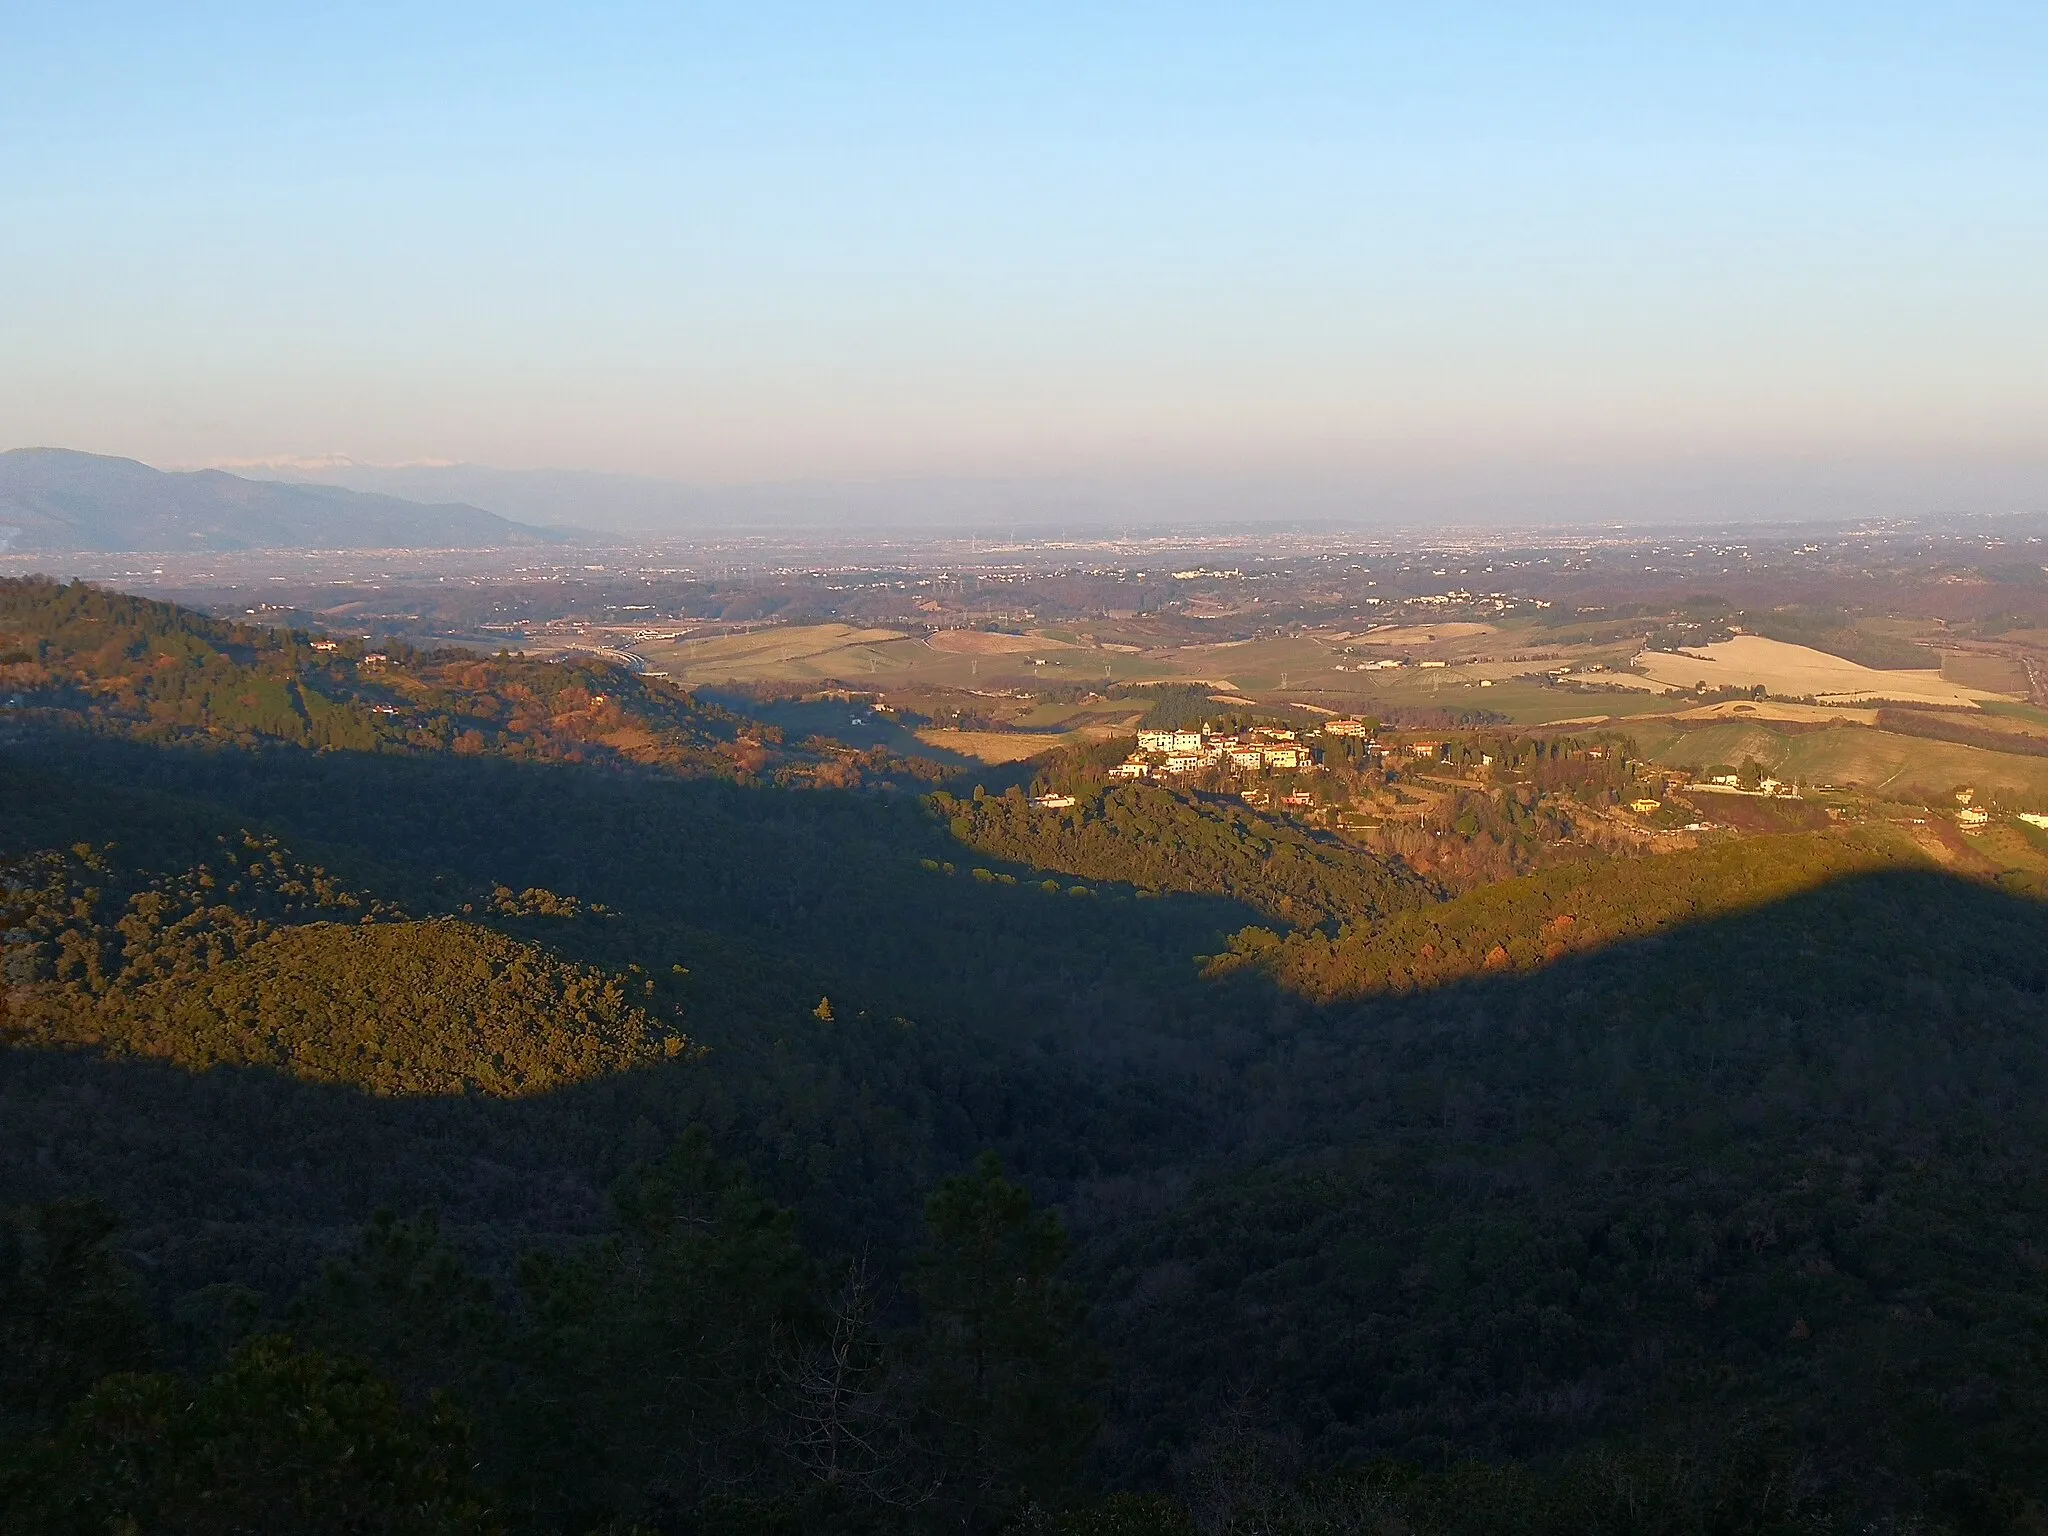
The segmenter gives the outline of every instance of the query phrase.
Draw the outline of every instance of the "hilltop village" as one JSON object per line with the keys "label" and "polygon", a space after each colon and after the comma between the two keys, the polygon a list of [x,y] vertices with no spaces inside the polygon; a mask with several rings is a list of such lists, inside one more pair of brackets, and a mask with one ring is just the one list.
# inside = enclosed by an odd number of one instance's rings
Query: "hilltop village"
{"label": "hilltop village", "polygon": [[[1235,733],[1203,729],[1139,730],[1137,751],[1113,771],[1117,777],[1143,779],[1158,773],[1178,775],[1225,763],[1239,771],[1300,770],[1320,766],[1311,747],[1298,739],[1302,733],[1278,726],[1255,726]],[[1371,727],[1361,721],[1345,721],[1323,728],[1331,734],[1348,734],[1370,738]]]}

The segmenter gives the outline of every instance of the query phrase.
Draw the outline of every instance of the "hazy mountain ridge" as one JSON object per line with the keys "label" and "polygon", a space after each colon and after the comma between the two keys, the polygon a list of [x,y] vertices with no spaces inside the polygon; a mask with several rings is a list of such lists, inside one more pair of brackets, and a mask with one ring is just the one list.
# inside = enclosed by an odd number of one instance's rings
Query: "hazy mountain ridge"
{"label": "hazy mountain ridge", "polygon": [[561,539],[559,532],[523,524],[466,504],[422,504],[397,497],[333,487],[248,480],[221,470],[166,472],[129,459],[50,448],[21,448],[0,453],[0,553],[232,550],[267,548],[454,548],[541,544]]}

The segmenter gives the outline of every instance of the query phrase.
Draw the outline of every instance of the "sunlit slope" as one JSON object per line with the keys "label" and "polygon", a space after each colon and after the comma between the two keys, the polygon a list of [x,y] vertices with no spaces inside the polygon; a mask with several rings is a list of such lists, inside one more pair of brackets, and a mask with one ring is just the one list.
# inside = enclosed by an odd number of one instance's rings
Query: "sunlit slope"
{"label": "sunlit slope", "polygon": [[1709,688],[1762,686],[1773,695],[1850,703],[1878,698],[1942,705],[1968,705],[2001,695],[1945,679],[1942,669],[1879,670],[1814,648],[1742,633],[1730,639],[1680,653],[1649,650],[1638,654],[1634,663],[1654,684],[1683,690],[1704,681]]}
{"label": "sunlit slope", "polygon": [[1082,793],[1076,805],[1062,809],[1034,809],[1022,795],[961,799],[942,793],[932,798],[956,839],[977,853],[1061,874],[1136,885],[1154,891],[1176,891],[1232,897],[1283,923],[1309,926],[1329,920],[1359,922],[1437,900],[1437,890],[1403,864],[1234,806],[1196,801],[1153,786],[1130,784]]}
{"label": "sunlit slope", "polygon": [[0,581],[0,686],[24,717],[160,742],[209,742],[371,752],[453,752],[640,764],[696,772],[730,772],[731,748],[744,723],[720,710],[701,708],[682,690],[585,657],[563,666],[515,657],[377,650],[361,641],[218,619],[169,603],[36,578]]}
{"label": "sunlit slope", "polygon": [[[1570,880],[1543,876],[1395,921],[1353,944],[1297,939],[1270,960],[1270,978],[1333,1006],[1276,1005],[1258,1065],[1257,1152],[1167,1201],[1114,1206],[1089,1257],[1102,1286],[1098,1326],[1153,1371],[1132,1387],[1134,1418],[1184,1423],[1225,1392],[1272,1394],[1315,1454],[1345,1460],[1453,1445],[1486,1454],[1530,1454],[1608,1434],[1710,1448],[1746,1425],[1825,1468],[2039,1467],[2048,1405],[2048,1277],[2029,1238],[2048,1216],[2041,1150],[2048,1142],[2048,905],[1991,887],[1788,838]],[[1972,1400],[1964,1382],[1998,1383]]]}
{"label": "sunlit slope", "polygon": [[1424,990],[1483,974],[1534,970],[1564,958],[1766,906],[1849,876],[1902,867],[1926,867],[1907,844],[1874,837],[1830,832],[1731,841],[1679,852],[1560,868],[1489,886],[1440,904],[1397,913],[1384,923],[1358,926],[1334,938],[1310,930],[1285,937],[1254,929],[1233,939],[1231,952],[1210,963],[1212,975],[1259,971],[1286,989],[1322,1000]]}
{"label": "sunlit slope", "polygon": [[[299,870],[274,848],[252,844],[177,877],[140,880],[125,902],[108,898],[120,874],[95,855],[46,855],[15,867],[5,916],[14,936],[0,1037],[13,1046],[68,1047],[165,1061],[196,1071],[218,1066],[264,1066],[310,1081],[348,1085],[382,1095],[526,1096],[681,1055],[689,1048],[676,1025],[657,1019],[629,990],[631,979],[563,960],[542,947],[466,921],[375,921],[377,906],[333,887],[313,896]],[[325,915],[354,909],[364,916],[339,922]]]}
{"label": "sunlit slope", "polygon": [[922,783],[930,773],[882,752],[852,763],[844,752],[779,745],[752,720],[699,699],[670,679],[641,674],[621,662],[580,655],[545,661],[523,655],[417,651],[392,643],[380,651],[359,640],[218,620],[173,604],[32,578],[0,581],[0,694],[22,722],[161,743],[292,747],[321,752],[434,755],[600,765],[627,772],[844,786],[900,774]]}
{"label": "sunlit slope", "polygon": [[1736,766],[1750,756],[1778,777],[1810,784],[1832,784],[1895,797],[1921,794],[1945,798],[1956,786],[1973,786],[1980,794],[2048,802],[2048,759],[1850,725],[1788,734],[1759,723],[1733,722],[1686,730],[1661,730],[1649,723],[1632,728],[1639,749],[1647,759],[1697,771],[1714,764]]}

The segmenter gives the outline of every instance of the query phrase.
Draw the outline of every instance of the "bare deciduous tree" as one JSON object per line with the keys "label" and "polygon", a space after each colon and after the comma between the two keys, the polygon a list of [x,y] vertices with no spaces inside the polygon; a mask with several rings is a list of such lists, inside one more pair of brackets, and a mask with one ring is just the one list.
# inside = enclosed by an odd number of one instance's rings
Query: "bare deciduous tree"
{"label": "bare deciduous tree", "polygon": [[821,1338],[785,1349],[782,1386],[783,1450],[804,1471],[840,1492],[902,1508],[921,1506],[937,1492],[942,1476],[911,1433],[912,1415],[876,1325],[878,1290],[864,1254],[849,1263],[842,1285],[828,1302],[827,1325]]}

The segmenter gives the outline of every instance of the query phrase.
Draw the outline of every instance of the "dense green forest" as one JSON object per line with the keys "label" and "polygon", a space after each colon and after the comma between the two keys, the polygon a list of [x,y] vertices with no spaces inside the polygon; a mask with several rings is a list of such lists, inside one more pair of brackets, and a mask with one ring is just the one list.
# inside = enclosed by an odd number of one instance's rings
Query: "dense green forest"
{"label": "dense green forest", "polygon": [[1072,807],[1035,810],[1019,788],[1004,795],[959,799],[941,790],[931,800],[960,844],[998,858],[1091,879],[1132,883],[1153,892],[1208,893],[1232,898],[1283,922],[1311,926],[1329,920],[1356,922],[1432,901],[1440,894],[1405,866],[1227,803],[1205,806],[1167,789],[1144,784],[1082,786]]}
{"label": "dense green forest", "polygon": [[[0,745],[6,984],[0,1098],[0,1528],[25,1530],[1313,1532],[2039,1530],[2048,1484],[2048,913],[2025,891],[1953,878],[1872,832],[1839,827],[1547,869],[1447,896],[1402,865],[1191,796],[1117,789],[1055,814],[918,765],[786,747],[740,716],[663,689],[674,750],[627,753],[556,731],[338,742],[227,716],[194,678],[225,667],[325,688],[337,664],[312,641],[41,582],[6,589],[0,646],[13,696]],[[502,705],[521,670],[628,697],[617,668],[400,656],[379,665],[425,681],[475,664]],[[326,697],[383,698],[360,677]]]}
{"label": "dense green forest", "polygon": [[1799,834],[1710,845],[1686,856],[1574,865],[1488,886],[1454,902],[1405,910],[1384,923],[1350,926],[1334,937],[1312,930],[1281,935],[1254,928],[1233,936],[1230,952],[1211,963],[1210,974],[1223,975],[1255,964],[1288,989],[1324,1000],[1382,992],[1430,989],[1488,972],[1538,969],[1573,953],[1598,951],[1618,942],[1651,937],[1676,925],[1722,918],[1781,901],[1851,875],[1919,861],[1912,850],[1879,834]]}

